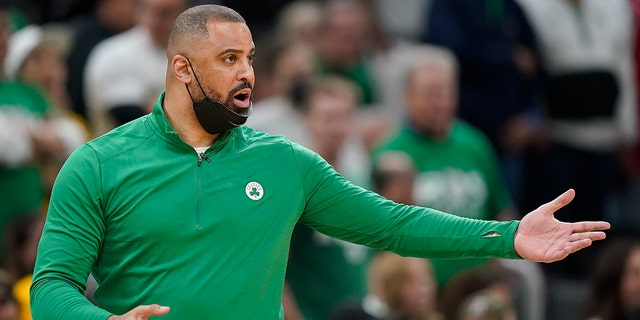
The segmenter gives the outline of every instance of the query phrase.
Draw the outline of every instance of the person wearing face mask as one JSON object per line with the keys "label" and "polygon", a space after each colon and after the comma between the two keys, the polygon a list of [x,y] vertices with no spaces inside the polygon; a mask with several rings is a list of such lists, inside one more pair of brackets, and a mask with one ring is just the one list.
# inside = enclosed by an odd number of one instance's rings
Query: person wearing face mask
{"label": "person wearing face mask", "polygon": [[[294,226],[299,222],[335,238],[405,255],[428,257],[494,256],[554,262],[605,237],[607,221],[564,223],[553,218],[553,213],[570,202],[575,194],[571,189],[518,221],[506,222],[471,220],[423,207],[400,205],[343,179],[321,156],[281,136],[271,136],[241,124],[251,111],[251,97],[255,79],[252,64],[256,50],[247,23],[236,11],[218,4],[192,7],[178,16],[171,29],[167,49],[166,90],[160,94],[152,112],[115,129],[77,148],[65,163],[55,183],[45,225],[39,245],[30,297],[33,319],[137,320],[160,316],[164,319],[284,319],[282,296],[289,244]],[[89,272],[97,281],[93,305],[82,293]]]}

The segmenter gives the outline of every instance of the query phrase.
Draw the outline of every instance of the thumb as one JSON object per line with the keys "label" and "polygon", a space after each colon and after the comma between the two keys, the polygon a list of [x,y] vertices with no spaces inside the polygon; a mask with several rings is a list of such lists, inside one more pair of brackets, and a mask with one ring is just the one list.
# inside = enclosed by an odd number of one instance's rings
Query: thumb
{"label": "thumb", "polygon": [[551,215],[560,209],[568,204],[574,199],[575,195],[575,191],[573,189],[569,189],[562,194],[551,201],[540,206],[545,210],[547,214]]}
{"label": "thumb", "polygon": [[135,316],[135,319],[146,319],[152,316],[162,316],[168,313],[170,309],[168,306],[161,306],[157,304],[153,304],[151,305],[142,305],[135,308],[130,311],[130,315]]}

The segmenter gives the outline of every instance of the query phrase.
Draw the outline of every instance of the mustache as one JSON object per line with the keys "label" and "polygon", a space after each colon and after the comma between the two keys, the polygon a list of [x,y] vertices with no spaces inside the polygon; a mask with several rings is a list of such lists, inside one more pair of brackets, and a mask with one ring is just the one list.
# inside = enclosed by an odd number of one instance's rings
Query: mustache
{"label": "mustache", "polygon": [[[253,90],[252,84],[248,82],[244,82],[236,87],[230,91],[224,104],[226,108],[238,115],[245,116],[249,116],[252,111],[251,107],[246,109],[237,107],[234,102],[234,97],[237,92],[244,89],[249,89]],[[252,97],[249,98],[252,100]]]}
{"label": "mustache", "polygon": [[253,86],[252,84],[248,82],[244,82],[231,90],[229,95],[232,96],[239,91],[245,89],[249,89],[253,90]]}

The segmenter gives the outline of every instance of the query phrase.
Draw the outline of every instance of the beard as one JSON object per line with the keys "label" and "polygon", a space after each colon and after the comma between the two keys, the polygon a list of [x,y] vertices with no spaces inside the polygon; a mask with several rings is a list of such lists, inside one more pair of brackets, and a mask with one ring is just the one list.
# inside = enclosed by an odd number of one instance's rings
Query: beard
{"label": "beard", "polygon": [[[253,86],[248,82],[244,82],[244,83],[234,88],[227,94],[226,98],[223,98],[223,95],[219,92],[206,86],[203,86],[206,91],[202,93],[207,95],[197,102],[203,102],[208,96],[211,101],[217,102],[221,104],[232,112],[242,116],[249,116],[251,112],[251,108],[242,108],[237,106],[234,101],[234,96],[241,90],[248,88],[253,90]],[[252,97],[249,97],[250,101],[252,101]]]}
{"label": "beard", "polygon": [[[197,101],[191,97],[196,118],[204,130],[211,134],[217,134],[242,125],[245,123],[252,110],[250,101],[251,97],[250,94],[239,94],[237,92],[246,88],[251,88],[251,84],[245,82],[230,91],[225,100],[222,99],[222,95],[214,90],[209,89],[210,94],[206,95],[204,88],[200,87],[203,97],[201,100]],[[238,99],[249,102],[249,108],[244,108],[238,107],[234,101]],[[185,85],[191,96],[187,83]],[[210,97],[211,93],[213,93],[213,98]]]}

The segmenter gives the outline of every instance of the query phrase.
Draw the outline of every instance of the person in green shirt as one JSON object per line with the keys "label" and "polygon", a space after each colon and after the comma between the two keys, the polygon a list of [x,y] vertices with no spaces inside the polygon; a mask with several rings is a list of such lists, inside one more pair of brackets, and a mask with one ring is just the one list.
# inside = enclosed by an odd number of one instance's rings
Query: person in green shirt
{"label": "person in green shirt", "polygon": [[[405,124],[374,148],[374,160],[385,152],[398,151],[406,153],[416,165],[418,173],[415,179],[414,198],[416,204],[471,218],[507,220],[514,218],[516,214],[508,190],[499,170],[499,164],[496,153],[488,138],[476,128],[457,118],[457,65],[455,56],[447,49],[430,45],[426,45],[421,48],[414,61],[410,61],[407,72],[405,92],[406,118]],[[483,258],[473,259],[432,259],[439,287],[444,287],[448,280],[463,269],[486,264],[489,259]]]}
{"label": "person in green shirt", "polygon": [[[422,207],[400,205],[347,181],[315,153],[280,136],[271,136],[242,125],[250,113],[255,75],[251,66],[256,52],[250,30],[241,15],[224,6],[204,5],[188,9],[175,20],[167,46],[168,62],[165,92],[160,95],[151,113],[119,127],[79,147],[65,163],[55,183],[46,222],[39,247],[31,291],[32,319],[137,320],[160,316],[166,319],[284,319],[281,300],[290,239],[295,223],[301,223],[335,238],[413,257],[499,257],[549,262],[556,261],[605,237],[608,222],[559,222],[552,214],[570,202],[575,194],[572,189],[517,221],[500,222],[469,219]],[[84,284],[90,272],[97,281],[93,305],[83,296]]]}

